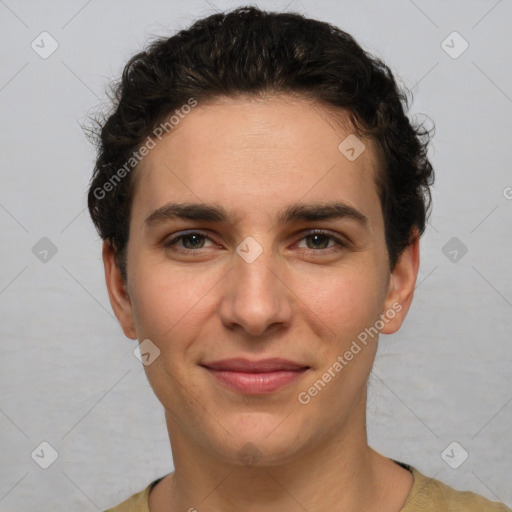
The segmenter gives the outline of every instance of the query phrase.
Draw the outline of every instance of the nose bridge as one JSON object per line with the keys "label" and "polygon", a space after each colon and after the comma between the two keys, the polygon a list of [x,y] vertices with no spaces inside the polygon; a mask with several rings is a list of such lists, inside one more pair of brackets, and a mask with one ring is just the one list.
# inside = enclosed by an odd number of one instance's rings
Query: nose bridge
{"label": "nose bridge", "polygon": [[272,325],[280,324],[283,326],[288,324],[290,320],[291,309],[290,298],[288,290],[277,276],[279,265],[271,247],[263,247],[253,239],[245,239],[238,247],[233,259],[233,270],[227,275],[228,285],[221,306],[221,315],[224,325],[232,327],[238,325],[252,335],[261,334]]}

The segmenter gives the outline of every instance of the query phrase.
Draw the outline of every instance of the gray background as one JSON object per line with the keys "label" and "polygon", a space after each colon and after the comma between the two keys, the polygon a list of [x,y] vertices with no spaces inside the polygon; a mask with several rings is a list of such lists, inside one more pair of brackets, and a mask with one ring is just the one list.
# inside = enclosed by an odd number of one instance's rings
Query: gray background
{"label": "gray background", "polygon": [[[125,339],[111,311],[104,284],[99,241],[85,210],[85,194],[95,155],[79,125],[106,102],[106,83],[119,75],[127,59],[142,47],[149,36],[169,34],[203,16],[244,3],[164,0],[145,2],[85,0],[35,2],[0,0],[0,106],[1,118],[0,259],[1,362],[0,381],[0,511],[96,511],[116,504],[173,468],[162,409],[147,384],[142,366],[132,353],[137,342]],[[387,2],[326,1],[256,2],[261,8],[295,10],[333,23],[353,34],[363,46],[383,58],[415,94],[411,114],[429,114],[438,128],[430,154],[437,172],[432,219],[422,243],[422,259],[416,298],[405,325],[397,335],[382,337],[369,392],[369,442],[385,455],[401,460],[459,489],[469,489],[512,506],[511,464],[512,383],[512,236],[512,131],[511,0],[449,1],[396,0]],[[60,45],[51,56],[43,60],[30,46],[46,30]],[[454,470],[440,455],[454,440],[470,454],[467,460]],[[447,54],[440,43],[455,30],[470,44],[457,59]],[[58,452],[58,459],[45,471],[31,457],[32,451],[48,462],[49,450],[35,449],[45,440]],[[45,241],[32,248],[45,236],[58,248],[44,256]],[[458,53],[462,41],[451,38],[446,42]],[[451,460],[459,459],[463,449],[456,447]]]}

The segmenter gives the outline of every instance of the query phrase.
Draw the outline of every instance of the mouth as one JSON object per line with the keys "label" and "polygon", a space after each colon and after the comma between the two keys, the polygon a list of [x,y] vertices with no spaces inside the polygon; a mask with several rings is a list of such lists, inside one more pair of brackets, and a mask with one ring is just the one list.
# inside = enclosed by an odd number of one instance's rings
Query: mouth
{"label": "mouth", "polygon": [[231,389],[244,394],[255,395],[272,393],[289,385],[303,376],[311,367],[284,359],[276,358],[253,361],[242,358],[235,358],[205,363],[201,365],[221,384]]}

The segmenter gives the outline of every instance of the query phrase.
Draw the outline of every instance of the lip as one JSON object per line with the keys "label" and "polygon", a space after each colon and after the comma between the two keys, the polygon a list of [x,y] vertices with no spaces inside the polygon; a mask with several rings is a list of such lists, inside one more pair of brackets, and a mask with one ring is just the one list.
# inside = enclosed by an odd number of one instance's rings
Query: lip
{"label": "lip", "polygon": [[218,381],[222,384],[241,393],[254,395],[271,393],[289,385],[304,375],[304,374],[310,367],[299,363],[279,358],[273,358],[254,361],[243,358],[233,358],[205,363],[201,365]]}
{"label": "lip", "polygon": [[251,373],[262,373],[273,372],[282,370],[287,371],[294,371],[306,368],[310,368],[306,365],[280,358],[270,358],[253,361],[245,358],[232,358],[204,363],[202,365],[210,369],[227,371]]}

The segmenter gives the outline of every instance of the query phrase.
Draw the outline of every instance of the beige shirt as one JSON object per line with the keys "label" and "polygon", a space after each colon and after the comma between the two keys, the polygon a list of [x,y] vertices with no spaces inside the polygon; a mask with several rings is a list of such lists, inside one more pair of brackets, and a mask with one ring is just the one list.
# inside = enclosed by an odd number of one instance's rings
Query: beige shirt
{"label": "beige shirt", "polygon": [[[435,479],[427,477],[411,466],[401,462],[395,461],[413,473],[414,482],[412,487],[405,503],[399,512],[512,512],[512,510],[503,504],[496,502],[492,502],[477,494],[467,491],[459,491]],[[150,490],[162,479],[158,479],[152,482],[148,487],[117,506],[104,512],[150,512],[148,503]]]}

